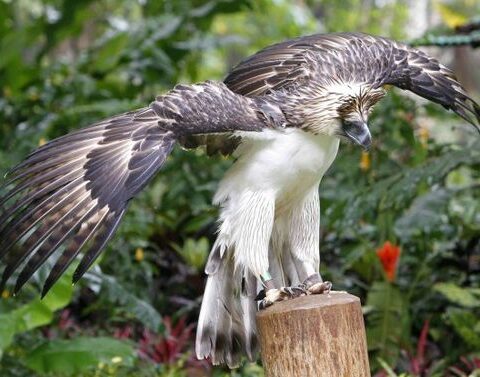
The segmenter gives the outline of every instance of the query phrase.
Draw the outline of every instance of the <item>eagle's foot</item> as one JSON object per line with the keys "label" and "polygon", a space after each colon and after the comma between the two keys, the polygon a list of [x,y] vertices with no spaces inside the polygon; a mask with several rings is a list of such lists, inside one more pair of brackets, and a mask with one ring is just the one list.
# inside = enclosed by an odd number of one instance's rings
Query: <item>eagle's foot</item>
{"label": "eagle's foot", "polygon": [[308,294],[304,286],[300,285],[301,286],[289,287],[282,287],[278,289],[272,288],[262,292],[263,295],[259,294],[260,297],[257,296],[257,298],[261,298],[263,296],[259,303],[259,309],[264,309],[272,305],[276,302],[282,301],[298,297],[303,296]]}
{"label": "eagle's foot", "polygon": [[332,287],[332,283],[328,281],[324,281],[326,282],[322,282],[316,283],[307,288],[307,292],[310,294],[324,294],[322,293],[329,294],[330,292]]}
{"label": "eagle's foot", "polygon": [[305,287],[308,294],[320,294],[324,293],[329,294],[331,290],[332,286],[332,283],[328,281],[323,281],[318,273],[315,273],[310,276],[305,280],[303,284]]}

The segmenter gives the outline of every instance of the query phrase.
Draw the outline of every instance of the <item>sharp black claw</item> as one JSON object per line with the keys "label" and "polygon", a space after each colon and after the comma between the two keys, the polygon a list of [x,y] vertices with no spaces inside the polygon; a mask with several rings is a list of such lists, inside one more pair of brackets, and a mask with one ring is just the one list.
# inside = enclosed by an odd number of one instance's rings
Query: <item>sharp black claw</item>
{"label": "sharp black claw", "polygon": [[255,298],[255,301],[259,301],[263,300],[266,296],[266,293],[265,289],[261,289]]}
{"label": "sharp black claw", "polygon": [[301,284],[297,286],[287,287],[283,287],[279,289],[263,290],[260,291],[255,299],[259,302],[258,306],[260,310],[264,309],[272,305],[276,302],[295,298],[309,294],[308,290],[304,284]]}
{"label": "sharp black claw", "polygon": [[300,286],[288,287],[284,287],[280,290],[284,293],[289,297],[292,298],[299,297],[306,294],[306,290],[301,284]]}

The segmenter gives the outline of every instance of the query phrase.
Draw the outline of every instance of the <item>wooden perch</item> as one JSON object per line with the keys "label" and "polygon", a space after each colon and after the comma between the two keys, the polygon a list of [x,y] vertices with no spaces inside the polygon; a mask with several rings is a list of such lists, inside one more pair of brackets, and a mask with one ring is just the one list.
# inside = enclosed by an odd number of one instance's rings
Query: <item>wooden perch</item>
{"label": "wooden perch", "polygon": [[370,377],[370,373],[365,330],[362,312],[359,298],[344,292],[331,291],[330,295],[311,295],[277,303],[270,307],[257,313],[257,322],[263,365],[267,377]]}

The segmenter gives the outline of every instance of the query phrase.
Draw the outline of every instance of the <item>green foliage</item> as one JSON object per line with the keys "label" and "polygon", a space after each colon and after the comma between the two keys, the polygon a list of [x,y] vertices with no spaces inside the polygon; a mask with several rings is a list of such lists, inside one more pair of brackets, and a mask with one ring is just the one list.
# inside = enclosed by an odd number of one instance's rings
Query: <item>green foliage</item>
{"label": "green foliage", "polygon": [[87,279],[95,278],[100,283],[102,296],[112,304],[117,310],[122,309],[134,318],[142,323],[145,327],[156,331],[160,328],[162,319],[161,315],[155,309],[151,304],[137,297],[121,285],[115,277],[96,272],[90,272]]}
{"label": "green foliage", "polygon": [[458,334],[465,342],[476,350],[480,349],[480,326],[478,320],[478,316],[470,311],[451,308],[449,308],[446,314],[448,320]]}
{"label": "green foliage", "polygon": [[476,350],[480,349],[480,321],[478,320],[480,313],[480,288],[464,288],[452,283],[437,283],[433,288],[447,298],[448,301],[454,305],[447,308],[444,317],[447,323],[449,323],[466,344],[468,344]]}
{"label": "green foliage", "polygon": [[210,249],[208,239],[203,237],[197,241],[190,238],[186,240],[182,248],[174,244],[174,249],[179,253],[188,265],[194,267],[199,271],[203,269],[209,253]]}
{"label": "green foliage", "polygon": [[451,283],[438,283],[433,286],[433,289],[437,291],[443,295],[451,302],[460,306],[468,308],[476,308],[480,307],[480,288],[464,288],[460,287],[455,284]]}
{"label": "green foliage", "polygon": [[369,323],[367,330],[367,341],[370,351],[378,350],[381,358],[390,363],[394,363],[398,357],[401,347],[410,340],[404,338],[410,331],[410,325],[408,307],[399,289],[387,282],[376,282],[370,287],[367,299],[365,309]]}
{"label": "green foliage", "polygon": [[101,364],[116,364],[121,363],[125,365],[132,365],[135,357],[133,346],[128,343],[114,339],[102,337],[78,337],[71,340],[55,340],[46,342],[30,352],[26,359],[26,365],[35,371],[42,374],[49,373],[56,375],[67,375],[78,374]]}
{"label": "green foliage", "polygon": [[54,312],[64,307],[69,304],[72,297],[73,288],[70,282],[72,276],[68,274],[60,279],[42,301],[39,297],[37,297],[25,304],[5,313],[0,314],[0,359],[5,349],[12,343],[15,335],[52,323]]}

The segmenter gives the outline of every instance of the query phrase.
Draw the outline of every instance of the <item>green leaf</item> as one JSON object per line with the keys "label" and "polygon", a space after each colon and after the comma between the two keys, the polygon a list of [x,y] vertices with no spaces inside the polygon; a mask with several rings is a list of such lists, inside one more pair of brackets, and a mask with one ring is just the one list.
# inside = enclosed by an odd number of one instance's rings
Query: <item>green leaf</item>
{"label": "green leaf", "polygon": [[182,17],[175,16],[169,15],[159,16],[155,21],[156,29],[154,35],[151,37],[155,40],[160,40],[165,39],[172,36],[178,29],[182,23]]}
{"label": "green leaf", "polygon": [[410,237],[421,234],[422,232],[428,234],[437,229],[446,221],[446,216],[439,215],[446,212],[446,209],[451,193],[446,190],[441,189],[430,192],[422,196],[416,198],[409,209],[399,218],[395,221],[395,228],[396,234],[400,237]]}
{"label": "green leaf", "polygon": [[38,299],[36,299],[28,304],[21,307],[13,312],[12,314],[16,319],[16,327],[15,325],[16,332],[24,332],[40,326],[47,325],[52,321],[53,317],[53,311],[44,303]]}
{"label": "green leaf", "polygon": [[96,52],[96,58],[93,60],[94,62],[92,69],[97,71],[104,72],[110,70],[116,66],[129,40],[127,33],[118,33],[103,44]]}
{"label": "green leaf", "polygon": [[9,313],[5,314],[1,314],[0,317],[0,360],[3,354],[3,350],[10,345],[12,341],[15,334],[16,320],[15,316],[13,316]]}
{"label": "green leaf", "polygon": [[37,298],[26,304],[8,313],[0,315],[0,357],[3,350],[10,345],[15,334],[25,332],[41,326],[49,324],[53,319],[54,312],[66,306],[71,300],[73,289],[71,282],[71,274],[67,273],[55,284],[44,299]]}
{"label": "green leaf", "polygon": [[72,299],[73,292],[74,288],[71,282],[72,280],[72,274],[76,264],[73,264],[68,270],[68,272],[59,279],[45,297],[41,300],[50,310],[55,311],[59,309],[63,308],[69,304]]}
{"label": "green leaf", "polygon": [[368,322],[367,333],[367,337],[369,350],[377,350],[380,357],[391,365],[395,365],[399,354],[401,344],[405,341],[404,336],[409,333],[409,318],[407,306],[399,289],[387,282],[375,282],[370,289],[367,299],[366,305],[369,310],[367,318]]}
{"label": "green leaf", "polygon": [[464,341],[475,349],[480,349],[480,333],[475,329],[478,328],[479,320],[478,316],[470,311],[459,309],[450,308],[447,312],[446,315],[455,330],[459,336],[461,336]]}
{"label": "green leaf", "polygon": [[207,237],[203,237],[197,240],[190,238],[187,239],[182,248],[178,245],[174,244],[172,246],[182,257],[188,265],[193,267],[199,271],[203,268],[207,259],[210,247]]}
{"label": "green leaf", "polygon": [[128,343],[111,338],[103,337],[96,338],[90,337],[80,337],[70,340],[57,340],[49,341],[41,345],[28,354],[25,361],[28,367],[39,373],[49,373],[66,374],[81,373],[101,363],[109,364],[118,363],[129,366],[133,364],[135,353],[134,348]]}
{"label": "green leaf", "polygon": [[438,283],[434,285],[433,289],[440,293],[453,303],[457,304],[461,306],[469,308],[473,308],[480,307],[480,295],[478,290],[473,289],[463,288],[453,283]]}
{"label": "green leaf", "polygon": [[102,273],[91,273],[91,274],[101,279],[102,285],[102,289],[105,290],[107,298],[113,302],[122,306],[125,311],[132,314],[147,327],[157,332],[162,322],[162,318],[156,309],[147,302],[137,297],[125,288],[112,276]]}
{"label": "green leaf", "polygon": [[398,377],[398,376],[393,370],[387,362],[381,358],[377,358],[378,361],[380,365],[384,370],[387,374],[388,377]]}

